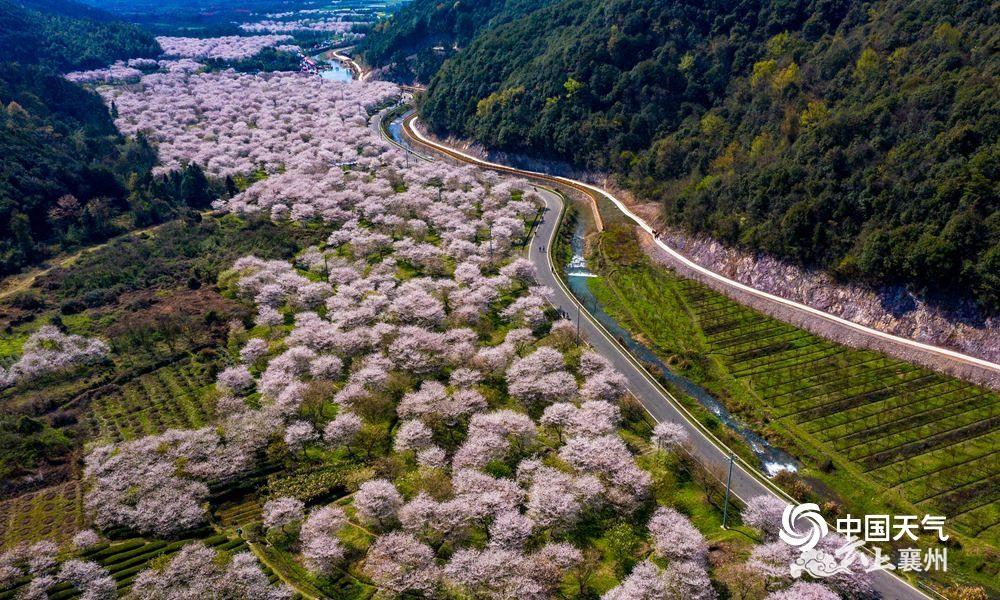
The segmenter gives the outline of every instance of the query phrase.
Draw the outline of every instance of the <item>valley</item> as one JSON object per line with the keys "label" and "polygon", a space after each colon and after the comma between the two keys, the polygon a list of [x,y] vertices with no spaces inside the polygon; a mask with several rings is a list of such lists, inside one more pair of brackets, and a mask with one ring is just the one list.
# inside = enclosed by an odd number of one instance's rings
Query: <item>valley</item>
{"label": "valley", "polygon": [[[875,10],[798,3],[783,12],[766,2],[652,5],[642,0],[488,0],[450,5],[424,2],[145,2],[0,0],[0,73],[0,144],[11,151],[0,184],[0,440],[0,598],[481,599],[715,600],[984,599],[997,594],[996,371],[986,333],[938,335],[870,316],[862,323],[771,286],[777,276],[752,277],[774,261],[793,290],[809,271],[862,290],[898,285],[927,314],[946,315],[956,301],[973,332],[991,331],[995,196],[990,193],[991,101],[976,94],[994,77],[978,43],[991,30],[980,11],[959,1],[945,28],[941,7],[881,0]],[[858,542],[841,526],[863,515],[926,515],[909,537]],[[864,105],[882,137],[863,150],[842,128]],[[566,178],[500,164],[515,154],[585,174]],[[927,119],[909,122],[899,85],[913,93]],[[712,270],[716,242],[743,269]],[[846,172],[864,160],[899,173]],[[42,50],[26,59],[19,42],[30,39]],[[822,145],[820,163],[804,156]]]}

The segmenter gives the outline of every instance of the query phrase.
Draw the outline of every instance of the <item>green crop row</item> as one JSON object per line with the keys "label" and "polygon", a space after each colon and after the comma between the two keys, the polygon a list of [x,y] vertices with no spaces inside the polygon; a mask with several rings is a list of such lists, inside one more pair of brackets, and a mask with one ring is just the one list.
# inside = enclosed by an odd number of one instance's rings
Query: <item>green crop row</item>
{"label": "green crop row", "polygon": [[659,354],[688,377],[716,392],[736,413],[746,412],[752,421],[769,423],[769,433],[786,437],[788,447],[816,447],[815,456],[839,456],[883,489],[894,489],[924,510],[946,514],[961,532],[997,542],[1000,511],[994,509],[1000,495],[996,482],[1000,474],[1000,414],[1000,394],[878,353],[848,348],[749,309],[693,281],[681,279],[668,270],[653,267],[643,259],[628,264],[610,258],[622,253],[623,239],[608,240],[621,233],[607,230],[598,247],[599,278],[591,281],[592,289],[610,313],[639,334]]}

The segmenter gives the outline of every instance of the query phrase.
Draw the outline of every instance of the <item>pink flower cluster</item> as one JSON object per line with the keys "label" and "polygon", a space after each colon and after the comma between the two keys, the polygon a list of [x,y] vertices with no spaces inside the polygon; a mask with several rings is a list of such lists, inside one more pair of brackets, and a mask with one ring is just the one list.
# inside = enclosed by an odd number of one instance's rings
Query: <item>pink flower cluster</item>
{"label": "pink flower cluster", "polygon": [[311,32],[348,33],[356,23],[332,19],[299,19],[297,20],[265,20],[249,23],[244,23],[239,26],[241,30],[254,33],[261,33],[265,32],[278,33]]}
{"label": "pink flower cluster", "polygon": [[[237,364],[218,376],[226,407],[243,405],[239,395],[256,389],[262,409],[240,409],[217,429],[172,433],[93,451],[86,471],[93,484],[86,500],[99,526],[124,525],[159,535],[202,520],[206,482],[239,474],[268,441],[282,435],[292,453],[320,444],[353,455],[370,448],[382,415],[394,408],[399,419],[392,424],[394,464],[413,465],[419,474],[449,479],[440,495],[411,494],[383,473],[361,484],[352,498],[354,517],[377,534],[361,567],[383,596],[416,592],[432,597],[441,590],[482,598],[550,598],[582,556],[569,544],[551,542],[596,513],[631,514],[651,502],[651,480],[617,432],[626,382],[605,358],[584,351],[577,367],[562,354],[572,346],[573,323],[559,322],[545,341],[533,335],[547,323],[547,290],[536,287],[532,263],[511,258],[538,206],[529,194],[515,201],[511,193],[525,184],[469,168],[411,161],[367,127],[367,115],[399,93],[392,84],[333,84],[294,74],[244,75],[229,73],[147,75],[136,88],[104,91],[117,104],[124,131],[150,131],[167,169],[195,160],[216,176],[264,170],[270,175],[216,208],[329,227],[329,237],[288,262],[242,257],[219,282],[258,307],[259,337],[248,341]],[[705,540],[685,517],[671,509],[658,508],[649,524],[652,547],[668,568],[642,562],[608,598],[712,598]],[[336,537],[347,516],[335,505],[307,512],[297,499],[279,498],[265,505],[265,523],[278,527],[302,520],[299,544],[303,563],[316,574],[330,573],[347,552]],[[305,400],[328,384],[337,415],[327,423],[307,415]],[[683,443],[684,433],[658,426],[652,440],[663,447]],[[485,325],[500,320],[512,325],[502,341],[485,341]],[[146,578],[169,589],[171,566]],[[217,570],[206,579],[225,590],[225,572]],[[244,429],[230,430],[237,415],[258,425]],[[451,559],[441,562],[434,551],[446,543]],[[558,437],[555,453],[541,444]],[[494,476],[497,467],[517,477]],[[541,429],[530,415],[542,412]]]}
{"label": "pink flower cluster", "polygon": [[39,376],[64,370],[76,366],[100,361],[111,351],[105,342],[97,339],[64,333],[54,326],[46,325],[40,328],[28,338],[24,344],[21,357],[6,369],[0,367],[0,389],[11,386],[21,380],[31,379]]}
{"label": "pink flower cluster", "polygon": [[137,575],[132,585],[131,596],[139,600],[163,600],[175,598],[239,598],[249,600],[290,600],[293,592],[283,584],[271,585],[254,556],[247,552],[238,553],[225,563],[219,560],[216,551],[198,541],[185,546],[160,569],[146,569]]}
{"label": "pink flower cluster", "polygon": [[250,202],[268,210],[284,198],[308,198],[317,191],[313,186],[339,187],[343,175],[338,168],[325,179],[316,175],[325,174],[337,165],[351,163],[383,153],[385,143],[372,136],[365,125],[368,107],[377,105],[398,94],[398,87],[387,83],[339,84],[298,73],[284,72],[256,75],[227,72],[193,74],[169,70],[165,73],[156,73],[143,77],[139,86],[100,89],[108,103],[114,101],[120,115],[116,123],[126,135],[144,130],[157,145],[163,170],[171,170],[190,162],[199,163],[208,173],[222,176],[249,173],[260,168],[272,174],[284,169],[288,174],[278,186],[266,186],[234,204],[235,210]]}
{"label": "pink flower cluster", "polygon": [[287,35],[264,35],[260,36],[228,36],[209,38],[171,37],[161,36],[156,38],[162,49],[164,57],[175,58],[193,58],[235,60],[252,57],[265,48],[274,46],[293,39]]}
{"label": "pink flower cluster", "polygon": [[80,84],[108,85],[115,84],[137,84],[144,75],[154,71],[175,72],[195,72],[203,69],[205,65],[188,58],[173,60],[163,60],[145,59],[139,58],[126,61],[118,61],[109,66],[104,68],[82,71],[71,72],[64,75],[67,80]]}
{"label": "pink flower cluster", "polygon": [[207,482],[223,480],[246,470],[254,464],[256,456],[279,427],[278,420],[266,411],[247,411],[229,415],[219,426],[193,430],[170,430],[158,436],[149,436],[121,444],[96,447],[86,458],[85,477],[91,482],[84,502],[96,525],[104,529],[121,526],[145,533],[163,536],[177,533],[201,524],[207,516],[202,505],[208,495]]}
{"label": "pink flower cluster", "polygon": [[143,71],[127,65],[123,61],[119,61],[105,68],[67,73],[64,77],[69,81],[80,84],[84,83],[93,84],[134,83],[138,82],[143,75]]}
{"label": "pink flower cluster", "polygon": [[16,580],[26,576],[32,578],[21,590],[18,598],[48,598],[48,591],[58,585],[70,585],[79,593],[81,598],[92,600],[109,600],[115,597],[116,583],[107,570],[96,563],[75,558],[67,560],[59,566],[57,559],[59,548],[54,542],[44,540],[31,545],[23,544],[13,547],[0,555],[0,588],[7,587]]}

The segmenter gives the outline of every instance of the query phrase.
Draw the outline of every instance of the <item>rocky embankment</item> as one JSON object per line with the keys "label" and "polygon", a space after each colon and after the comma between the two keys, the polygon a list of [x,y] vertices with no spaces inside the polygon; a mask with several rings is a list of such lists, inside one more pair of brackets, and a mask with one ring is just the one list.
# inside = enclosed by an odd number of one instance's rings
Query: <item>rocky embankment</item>
{"label": "rocky embankment", "polygon": [[[661,232],[661,240],[697,264],[759,290],[807,305],[842,318],[877,330],[994,362],[1000,362],[1000,318],[983,319],[971,302],[956,302],[947,306],[931,304],[898,286],[875,289],[865,286],[838,282],[825,272],[800,268],[769,256],[728,247],[712,239],[693,236],[666,225],[656,204],[640,202],[602,177],[576,171],[561,163],[505,153],[484,151],[483,147],[450,137],[442,142],[485,159],[526,169],[567,176],[601,185],[628,203],[633,210]],[[675,269],[684,276],[700,280],[721,293],[772,316],[828,338],[851,346],[876,350],[972,381],[1000,389],[1000,378],[997,374],[857,332],[850,328],[741,292],[687,268],[654,244],[649,236],[639,231],[644,251],[657,263]]]}

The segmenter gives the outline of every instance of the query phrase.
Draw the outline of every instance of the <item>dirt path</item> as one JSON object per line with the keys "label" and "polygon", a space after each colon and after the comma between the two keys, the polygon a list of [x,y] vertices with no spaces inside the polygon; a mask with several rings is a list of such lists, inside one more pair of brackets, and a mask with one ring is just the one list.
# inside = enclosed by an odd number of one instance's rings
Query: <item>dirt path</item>
{"label": "dirt path", "polygon": [[[140,235],[146,233],[153,233],[164,226],[177,220],[172,219],[162,223],[144,228],[127,232],[109,239],[101,243],[83,248],[75,252],[54,257],[42,265],[25,272],[7,277],[0,282],[0,300],[4,299],[17,293],[31,288],[38,279],[57,268],[68,267],[84,254],[97,251],[116,241]],[[203,217],[210,215],[213,211],[209,210],[201,213]]]}
{"label": "dirt path", "polygon": [[282,571],[269,561],[265,553],[260,550],[257,545],[247,540],[246,543],[248,547],[258,560],[270,569],[274,573],[276,574],[281,581],[303,597],[309,600],[319,600],[320,597],[311,592],[308,592],[299,587],[292,579],[285,576]]}

